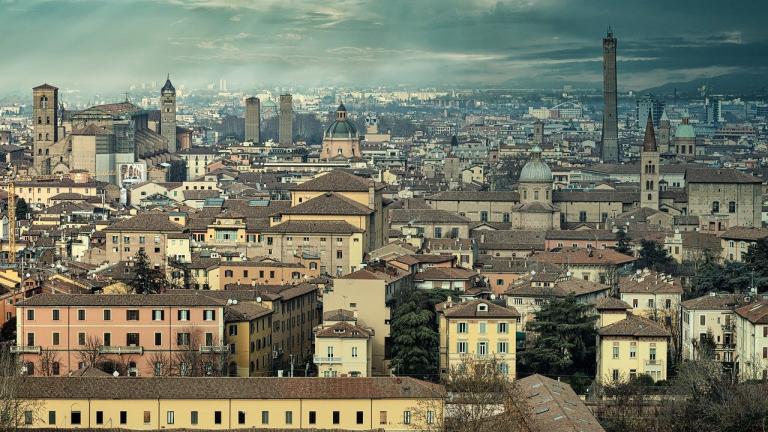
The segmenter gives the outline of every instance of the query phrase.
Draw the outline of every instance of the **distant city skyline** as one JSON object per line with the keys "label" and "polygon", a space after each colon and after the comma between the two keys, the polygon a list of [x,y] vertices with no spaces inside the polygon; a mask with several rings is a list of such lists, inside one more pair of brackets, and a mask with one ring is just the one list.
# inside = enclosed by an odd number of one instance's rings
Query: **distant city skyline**
{"label": "distant city skyline", "polygon": [[346,0],[334,2],[287,0],[163,0],[112,1],[96,0],[0,0],[0,27],[6,32],[0,43],[5,60],[0,64],[0,93],[23,92],[44,81],[89,92],[118,92],[141,82],[162,82],[168,72],[176,82],[198,87],[222,79],[248,87],[277,85],[290,86],[355,85],[368,86],[402,84],[420,86],[466,85],[471,86],[558,87],[564,84],[585,84],[600,89],[602,73],[601,39],[610,23],[618,39],[618,90],[641,89],[673,82],[733,73],[765,73],[768,68],[768,34],[761,21],[768,11],[768,5],[757,1],[741,1],[739,6],[715,1],[673,1],[617,2],[606,0],[540,0],[516,1],[474,0]]}

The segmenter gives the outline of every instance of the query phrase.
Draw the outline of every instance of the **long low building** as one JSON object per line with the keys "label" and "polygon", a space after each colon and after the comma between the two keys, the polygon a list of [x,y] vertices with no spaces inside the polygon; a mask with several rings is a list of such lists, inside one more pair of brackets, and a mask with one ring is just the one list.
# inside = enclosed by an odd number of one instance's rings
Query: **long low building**
{"label": "long low building", "polygon": [[426,429],[425,422],[439,422],[443,411],[444,390],[442,386],[405,377],[353,378],[193,378],[33,377],[20,379],[17,392],[21,401],[20,422],[24,428],[57,430],[84,429],[160,430],[167,429],[200,430],[270,429],[291,430],[359,430],[406,431]]}

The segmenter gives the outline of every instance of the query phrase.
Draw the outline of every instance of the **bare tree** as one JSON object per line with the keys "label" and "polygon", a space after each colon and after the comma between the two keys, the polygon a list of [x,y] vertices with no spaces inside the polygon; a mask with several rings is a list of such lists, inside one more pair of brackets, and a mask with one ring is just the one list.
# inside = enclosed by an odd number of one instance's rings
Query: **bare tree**
{"label": "bare tree", "polygon": [[101,359],[102,355],[101,349],[102,345],[101,339],[96,336],[92,335],[87,337],[85,344],[78,349],[78,358],[84,367],[96,367]]}
{"label": "bare tree", "polygon": [[32,421],[39,420],[38,412],[40,407],[39,402],[26,399],[20,397],[20,393],[23,386],[23,379],[20,378],[21,372],[20,364],[14,355],[10,353],[6,348],[0,349],[0,431],[16,431],[23,427],[26,419],[27,421],[30,416]]}
{"label": "bare tree", "polygon": [[417,427],[421,430],[440,432],[493,432],[498,431],[521,432],[531,432],[526,421],[529,416],[530,410],[526,400],[522,393],[501,369],[499,359],[493,358],[479,360],[466,355],[458,366],[451,368],[445,382],[448,395],[443,410],[442,399],[426,402],[417,410],[418,420]]}
{"label": "bare tree", "polygon": [[44,376],[58,375],[57,366],[59,359],[57,352],[52,350],[43,350],[39,357],[39,366],[40,374]]}
{"label": "bare tree", "polygon": [[155,376],[167,376],[171,375],[172,365],[173,363],[170,354],[163,352],[153,352],[149,357],[147,361],[152,366]]}
{"label": "bare tree", "polygon": [[212,340],[206,341],[200,329],[186,328],[179,331],[177,338],[178,350],[174,353],[171,363],[171,373],[180,376],[228,376],[231,353],[215,335]]}

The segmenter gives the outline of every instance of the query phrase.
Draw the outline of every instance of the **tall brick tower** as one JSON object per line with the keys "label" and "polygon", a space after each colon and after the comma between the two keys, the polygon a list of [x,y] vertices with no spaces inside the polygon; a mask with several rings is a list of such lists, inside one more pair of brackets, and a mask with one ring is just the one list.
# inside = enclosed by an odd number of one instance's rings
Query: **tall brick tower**
{"label": "tall brick tower", "polygon": [[292,95],[288,94],[280,95],[279,116],[279,133],[278,140],[280,145],[291,145],[293,137],[292,134],[293,113],[292,104]]}
{"label": "tall brick tower", "polygon": [[43,84],[33,88],[33,123],[34,127],[33,150],[33,165],[38,174],[50,174],[53,164],[51,160],[58,161],[60,155],[54,155],[54,145],[58,139],[58,126],[59,110],[58,88],[47,84]]}
{"label": "tall brick tower", "polygon": [[161,90],[160,106],[161,112],[161,116],[160,131],[162,136],[166,138],[167,142],[167,148],[170,153],[176,153],[177,149],[176,130],[176,91],[168,76],[167,80]]}
{"label": "tall brick tower", "polygon": [[609,26],[606,37],[603,40],[603,68],[604,104],[601,149],[601,158],[607,163],[619,162],[618,133],[617,102],[617,72],[616,63],[617,41],[613,34],[611,27]]}

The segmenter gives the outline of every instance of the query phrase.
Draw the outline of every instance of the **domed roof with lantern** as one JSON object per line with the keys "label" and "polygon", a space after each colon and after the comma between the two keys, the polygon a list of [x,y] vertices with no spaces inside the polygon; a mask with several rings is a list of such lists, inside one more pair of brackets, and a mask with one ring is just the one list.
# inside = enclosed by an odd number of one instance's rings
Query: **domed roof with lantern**
{"label": "domed roof with lantern", "polygon": [[339,139],[354,139],[358,137],[357,131],[355,125],[347,118],[347,111],[343,103],[338,106],[336,118],[327,128],[324,135],[324,138]]}
{"label": "domed roof with lantern", "polygon": [[542,150],[538,145],[534,145],[534,147],[530,149],[531,158],[523,167],[520,173],[519,182],[528,183],[551,183],[553,180],[552,172],[548,165],[541,159]]}

